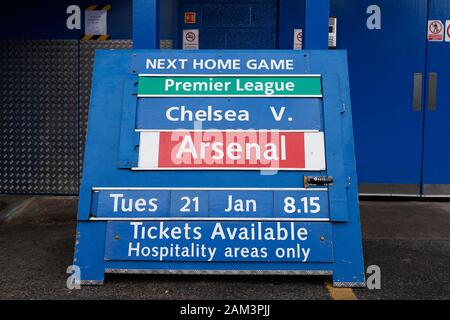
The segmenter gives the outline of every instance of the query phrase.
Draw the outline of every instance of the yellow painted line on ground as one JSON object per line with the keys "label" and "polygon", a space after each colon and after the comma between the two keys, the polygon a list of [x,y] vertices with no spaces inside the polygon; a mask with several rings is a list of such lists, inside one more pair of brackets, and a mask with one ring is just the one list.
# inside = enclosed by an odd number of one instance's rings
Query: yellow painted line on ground
{"label": "yellow painted line on ground", "polygon": [[326,287],[330,295],[333,300],[357,300],[356,296],[351,288],[337,288],[333,287],[333,284],[328,280],[325,281]]}

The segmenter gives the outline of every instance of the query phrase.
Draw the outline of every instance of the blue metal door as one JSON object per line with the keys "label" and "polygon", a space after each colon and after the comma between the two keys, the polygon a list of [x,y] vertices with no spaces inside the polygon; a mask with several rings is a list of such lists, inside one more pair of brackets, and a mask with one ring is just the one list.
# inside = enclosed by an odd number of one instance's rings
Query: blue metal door
{"label": "blue metal door", "polygon": [[450,1],[446,0],[430,0],[428,17],[429,21],[440,20],[444,29],[444,39],[447,32],[447,41],[428,42],[427,67],[427,87],[426,91],[424,143],[423,166],[423,194],[426,196],[450,196],[450,89],[450,23],[446,24],[446,20],[450,20]]}
{"label": "blue metal door", "polygon": [[[331,15],[338,17],[338,48],[348,49],[350,78],[352,97],[358,177],[360,184],[360,194],[396,194],[419,195],[421,183],[423,124],[423,88],[425,75],[427,0],[331,0]],[[450,149],[448,155],[446,159],[450,159]],[[445,121],[441,115],[440,121]]]}
{"label": "blue metal door", "polygon": [[[190,0],[179,0],[179,38],[182,39],[182,35],[183,29],[199,29],[199,43],[200,49],[275,49],[277,41],[276,35],[277,17],[277,0],[243,1],[225,1],[207,0],[194,2]],[[185,20],[185,13],[191,13],[195,13],[195,24],[193,21]],[[179,47],[182,48],[181,42]]]}

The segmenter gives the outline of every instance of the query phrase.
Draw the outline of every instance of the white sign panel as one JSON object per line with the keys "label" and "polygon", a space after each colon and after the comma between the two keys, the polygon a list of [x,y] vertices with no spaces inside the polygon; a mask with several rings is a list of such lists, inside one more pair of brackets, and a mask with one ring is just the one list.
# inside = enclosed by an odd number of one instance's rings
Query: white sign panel
{"label": "white sign panel", "polygon": [[433,42],[440,42],[444,41],[444,25],[442,21],[438,20],[429,20],[428,23],[428,41]]}
{"label": "white sign panel", "polygon": [[303,29],[294,29],[294,33],[293,48],[295,50],[302,50],[303,48]]}
{"label": "white sign panel", "polygon": [[199,30],[197,29],[185,29],[187,30],[183,30],[183,49],[186,50],[198,50],[199,48]]}
{"label": "white sign panel", "polygon": [[450,42],[450,20],[448,20],[446,21],[446,25],[445,29],[446,31],[445,40],[446,42]]}
{"label": "white sign panel", "polygon": [[88,35],[107,35],[107,11],[105,10],[86,10],[85,13],[85,34]]}
{"label": "white sign panel", "polygon": [[337,47],[337,18],[335,17],[330,17],[329,20],[329,35],[328,46],[333,49]]}

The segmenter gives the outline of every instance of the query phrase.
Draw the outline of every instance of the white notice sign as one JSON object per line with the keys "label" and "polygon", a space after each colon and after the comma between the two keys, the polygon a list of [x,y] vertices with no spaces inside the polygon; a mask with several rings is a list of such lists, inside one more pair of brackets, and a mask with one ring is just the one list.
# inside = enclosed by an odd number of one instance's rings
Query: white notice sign
{"label": "white notice sign", "polygon": [[183,50],[198,50],[199,48],[199,30],[197,29],[185,29],[187,30],[183,30]]}
{"label": "white notice sign", "polygon": [[303,29],[294,29],[294,33],[293,48],[295,50],[302,50],[303,48]]}
{"label": "white notice sign", "polygon": [[85,35],[107,35],[107,11],[105,10],[86,10],[85,13]]}

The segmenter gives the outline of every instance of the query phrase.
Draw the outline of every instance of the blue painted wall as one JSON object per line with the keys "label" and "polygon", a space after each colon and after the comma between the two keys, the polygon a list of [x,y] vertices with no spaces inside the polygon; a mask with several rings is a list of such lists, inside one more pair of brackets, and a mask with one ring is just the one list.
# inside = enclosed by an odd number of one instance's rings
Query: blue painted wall
{"label": "blue painted wall", "polygon": [[279,26],[278,28],[279,46],[280,49],[293,49],[293,33],[294,29],[305,29],[305,0],[279,0]]}
{"label": "blue painted wall", "polygon": [[[2,12],[0,15],[0,40],[13,39],[80,39],[84,34],[84,8],[89,5],[102,5],[109,4],[112,6],[112,10],[108,12],[107,20],[108,32],[111,36],[111,39],[132,39],[132,0],[104,0],[100,1],[84,0],[43,0],[39,1],[23,0],[19,6],[14,2],[9,2],[2,4]],[[172,39],[176,40],[177,31],[178,0],[161,0],[160,3],[160,39]],[[71,5],[78,5],[81,9],[81,30],[69,30],[66,26],[67,18],[71,15],[66,13],[67,7]]]}
{"label": "blue painted wall", "polygon": [[174,40],[174,45],[178,44],[178,0],[160,0],[160,39],[170,39]]}
{"label": "blue painted wall", "polygon": [[[132,0],[107,0],[103,1],[77,0],[46,0],[40,1],[24,0],[18,5],[14,2],[2,3],[2,12],[0,22],[0,39],[79,39],[84,33],[84,7],[95,4],[102,5],[108,4],[112,5],[112,9],[108,14],[107,20],[108,24],[108,31],[112,39],[131,39],[132,25]],[[66,13],[66,8],[71,5],[76,5],[80,6],[82,19],[81,24],[81,30],[69,30],[66,26],[66,20],[70,15]]]}
{"label": "blue painted wall", "polygon": [[[182,28],[201,28],[201,47],[206,49],[213,48],[219,48],[238,49],[242,48],[269,49],[292,49],[293,28],[304,28],[304,10],[305,0],[171,0],[160,0],[160,39],[173,39],[175,48],[181,48],[180,35]],[[24,0],[20,6],[10,2],[2,5],[2,12],[0,22],[0,39],[80,39],[84,33],[84,8],[89,5],[96,4],[101,5],[108,4],[112,5],[112,9],[108,14],[108,32],[112,39],[132,39],[132,0],[106,0],[102,1],[80,0],[44,0],[40,1]],[[78,5],[81,9],[81,30],[69,30],[66,26],[67,18],[71,15],[66,13],[66,8],[71,5]],[[184,11],[196,11],[198,23],[194,25],[184,25]]]}
{"label": "blue painted wall", "polygon": [[[180,0],[179,5],[179,16],[180,42],[182,29],[200,29],[200,49],[275,49],[277,46],[277,0]],[[184,12],[197,12],[197,24],[184,24]]]}

